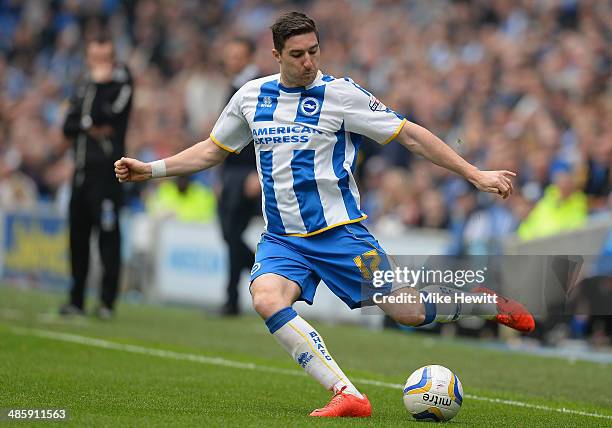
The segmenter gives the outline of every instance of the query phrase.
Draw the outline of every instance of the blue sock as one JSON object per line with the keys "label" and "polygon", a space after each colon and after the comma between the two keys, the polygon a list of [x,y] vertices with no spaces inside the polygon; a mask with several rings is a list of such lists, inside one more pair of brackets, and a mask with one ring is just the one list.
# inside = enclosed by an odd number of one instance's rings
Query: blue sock
{"label": "blue sock", "polygon": [[280,310],[264,321],[269,330],[271,334],[273,334],[284,325],[288,322],[297,317],[297,312],[291,307],[287,307]]}
{"label": "blue sock", "polygon": [[[423,322],[416,327],[418,327],[430,324],[435,321],[437,313],[436,304],[431,302],[425,301],[424,305],[425,307],[425,318]],[[420,291],[419,293],[424,296],[426,296],[429,294],[425,291]]]}

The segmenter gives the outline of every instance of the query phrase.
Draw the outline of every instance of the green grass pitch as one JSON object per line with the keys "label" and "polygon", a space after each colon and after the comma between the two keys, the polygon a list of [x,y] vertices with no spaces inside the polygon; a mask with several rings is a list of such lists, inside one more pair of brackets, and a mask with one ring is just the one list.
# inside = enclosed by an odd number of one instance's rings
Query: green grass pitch
{"label": "green grass pitch", "polygon": [[[161,426],[287,427],[306,426],[418,426],[404,408],[399,386],[413,370],[427,364],[440,364],[450,368],[462,379],[465,395],[462,411],[449,423],[453,426],[577,426],[612,427],[612,365],[525,355],[471,346],[469,342],[389,331],[379,332],[351,326],[336,326],[314,323],[342,368],[369,397],[374,408],[371,419],[314,419],[307,416],[311,410],[326,403],[331,395],[303,373],[275,342],[259,319],[249,316],[232,319],[219,319],[192,308],[121,304],[116,319],[106,323],[91,317],[64,320],[54,314],[65,296],[61,294],[0,286],[0,408],[42,409],[47,408],[66,408],[69,413],[69,421],[51,423],[60,426]],[[43,426],[50,422],[21,422],[17,426]]]}

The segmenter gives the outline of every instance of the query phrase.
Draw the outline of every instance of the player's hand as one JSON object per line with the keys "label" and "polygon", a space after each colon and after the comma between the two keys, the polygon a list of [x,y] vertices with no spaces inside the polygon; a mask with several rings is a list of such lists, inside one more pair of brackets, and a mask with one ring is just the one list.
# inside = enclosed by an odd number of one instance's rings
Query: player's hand
{"label": "player's hand", "polygon": [[499,171],[478,171],[474,178],[470,178],[470,181],[478,190],[493,193],[500,194],[505,200],[513,193],[514,189],[512,181],[512,177],[516,177],[516,173],[505,170],[501,170]]}
{"label": "player's hand", "polygon": [[122,157],[114,163],[115,169],[115,174],[119,182],[141,182],[150,179],[152,175],[152,169],[150,164],[142,162],[136,159]]}

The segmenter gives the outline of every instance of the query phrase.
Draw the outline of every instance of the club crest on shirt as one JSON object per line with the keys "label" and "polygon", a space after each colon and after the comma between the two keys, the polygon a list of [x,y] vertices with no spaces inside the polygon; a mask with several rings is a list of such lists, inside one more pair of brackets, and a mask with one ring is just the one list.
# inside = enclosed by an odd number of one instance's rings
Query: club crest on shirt
{"label": "club crest on shirt", "polygon": [[319,112],[320,108],[320,102],[316,98],[310,97],[306,97],[301,101],[299,106],[301,113],[307,116],[313,116]]}
{"label": "club crest on shirt", "polygon": [[261,107],[266,108],[270,108],[273,106],[272,99],[270,96],[264,96],[261,105]]}
{"label": "club crest on shirt", "polygon": [[387,107],[378,99],[373,95],[370,95],[369,106],[369,108],[373,111],[387,111]]}

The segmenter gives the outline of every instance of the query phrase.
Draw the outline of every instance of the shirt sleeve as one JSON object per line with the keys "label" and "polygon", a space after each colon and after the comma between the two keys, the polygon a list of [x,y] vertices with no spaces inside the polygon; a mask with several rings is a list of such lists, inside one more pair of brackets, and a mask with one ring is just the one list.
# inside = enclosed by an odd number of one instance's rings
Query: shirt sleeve
{"label": "shirt sleeve", "polygon": [[249,125],[246,119],[242,113],[241,105],[241,101],[243,97],[243,88],[236,92],[222,112],[213,128],[210,136],[213,142],[222,148],[233,153],[238,153],[252,141],[252,137]]}
{"label": "shirt sleeve", "polygon": [[344,110],[344,126],[347,131],[357,133],[365,136],[383,145],[387,144],[397,136],[406,122],[406,120],[403,116],[388,108],[372,94],[357,84],[351,78],[344,78],[339,88],[341,100]]}

